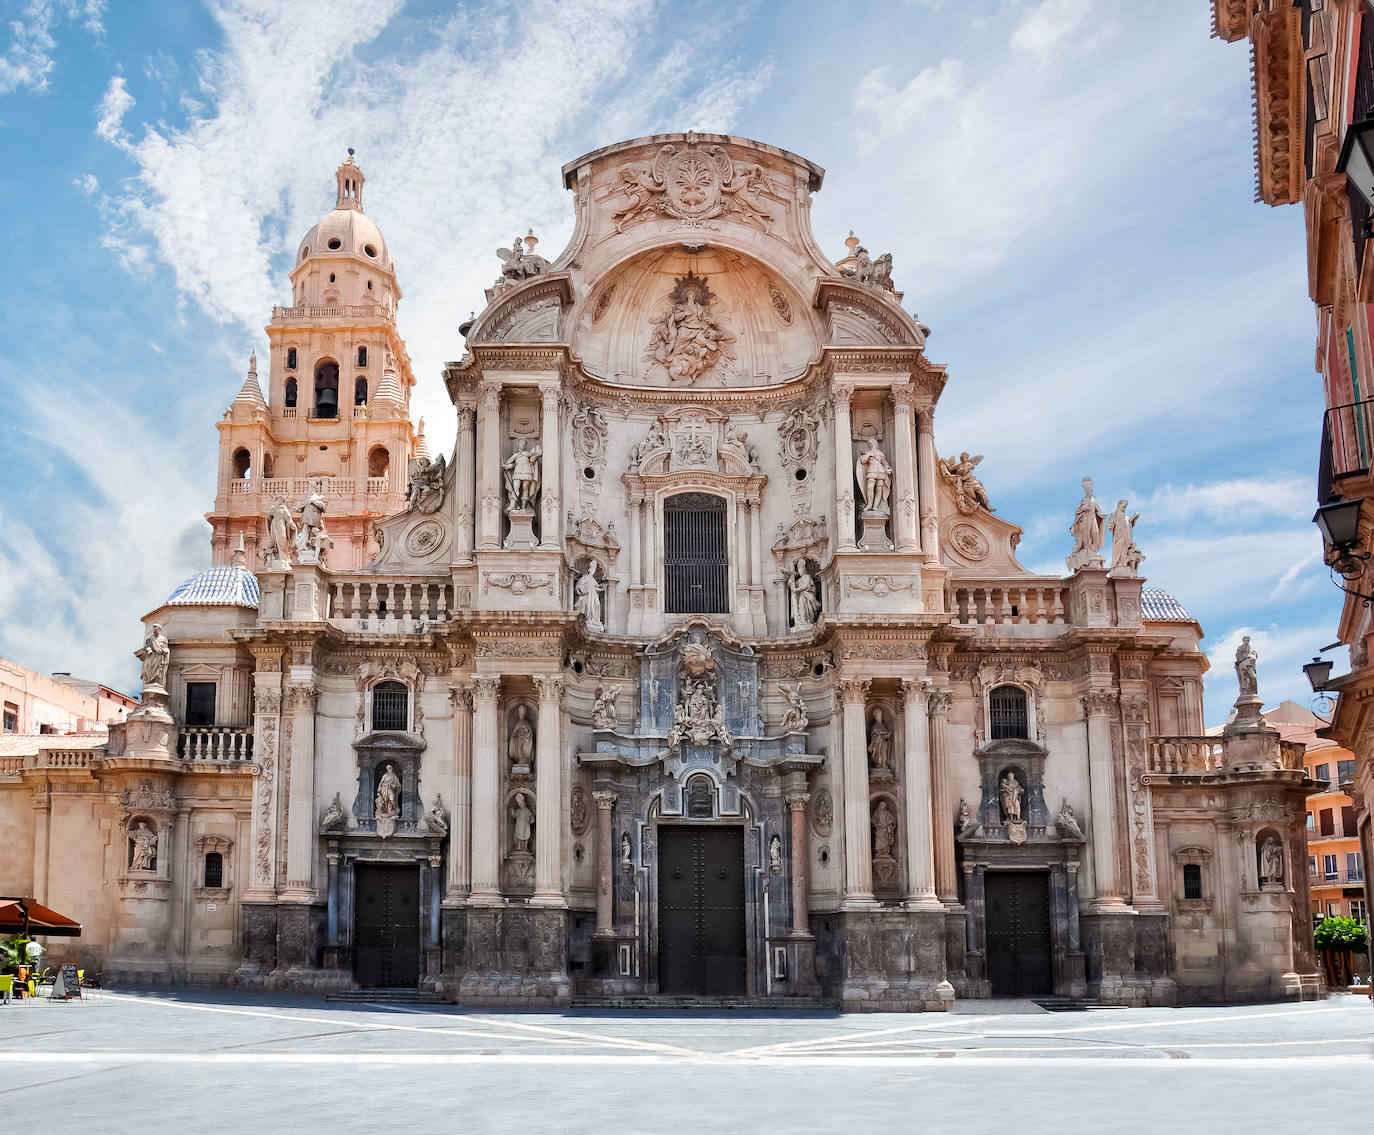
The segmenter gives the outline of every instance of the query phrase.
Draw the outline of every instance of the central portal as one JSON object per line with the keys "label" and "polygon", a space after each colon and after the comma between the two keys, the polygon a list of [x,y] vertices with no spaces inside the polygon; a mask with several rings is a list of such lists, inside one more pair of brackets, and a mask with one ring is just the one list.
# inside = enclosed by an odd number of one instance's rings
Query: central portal
{"label": "central portal", "polygon": [[418,866],[366,863],[355,863],[355,922],[354,945],[355,978],[361,987],[417,987],[419,978],[419,870]]}
{"label": "central portal", "polygon": [[746,993],[746,946],[743,830],[738,827],[659,826],[659,990],[665,994],[716,996],[740,996]]}
{"label": "central portal", "polygon": [[987,971],[991,992],[994,997],[1026,997],[1051,994],[1053,987],[1049,889],[1048,872],[988,872],[985,876]]}

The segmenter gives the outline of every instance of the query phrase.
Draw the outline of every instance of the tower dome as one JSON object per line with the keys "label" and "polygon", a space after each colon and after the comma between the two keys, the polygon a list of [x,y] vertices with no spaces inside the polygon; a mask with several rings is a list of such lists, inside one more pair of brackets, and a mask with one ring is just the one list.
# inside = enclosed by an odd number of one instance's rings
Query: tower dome
{"label": "tower dome", "polygon": [[336,169],[336,200],[334,208],[306,233],[300,243],[292,275],[296,302],[328,305],[370,303],[389,305],[401,297],[387,243],[379,227],[363,212],[362,189],[366,179],[350,148],[347,160]]}

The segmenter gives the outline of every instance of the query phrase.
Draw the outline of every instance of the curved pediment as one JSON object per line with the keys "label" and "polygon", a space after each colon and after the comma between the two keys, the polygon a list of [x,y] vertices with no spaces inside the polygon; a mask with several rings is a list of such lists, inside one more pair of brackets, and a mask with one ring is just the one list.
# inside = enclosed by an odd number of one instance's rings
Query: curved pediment
{"label": "curved pediment", "polygon": [[468,333],[468,342],[474,345],[489,343],[555,343],[563,340],[563,313],[572,296],[570,278],[567,273],[544,273],[519,284],[505,284],[498,289],[491,303]]}

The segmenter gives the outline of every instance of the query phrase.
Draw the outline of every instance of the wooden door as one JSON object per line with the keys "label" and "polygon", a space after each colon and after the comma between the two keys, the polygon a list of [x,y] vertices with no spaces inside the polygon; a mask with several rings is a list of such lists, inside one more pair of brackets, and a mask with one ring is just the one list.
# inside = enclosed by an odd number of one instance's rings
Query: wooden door
{"label": "wooden door", "polygon": [[742,996],[746,991],[746,955],[743,834],[740,828],[667,826],[659,828],[659,988],[665,994],[712,996]]}
{"label": "wooden door", "polygon": [[355,977],[362,987],[417,987],[419,975],[419,870],[417,866],[358,863],[355,867],[355,905],[354,961]]}

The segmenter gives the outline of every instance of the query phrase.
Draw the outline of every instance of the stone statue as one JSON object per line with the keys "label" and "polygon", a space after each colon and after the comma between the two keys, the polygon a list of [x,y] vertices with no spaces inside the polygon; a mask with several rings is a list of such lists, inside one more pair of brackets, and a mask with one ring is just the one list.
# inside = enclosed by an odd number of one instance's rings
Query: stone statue
{"label": "stone statue", "polygon": [[278,494],[267,515],[267,528],[268,540],[265,556],[270,568],[275,560],[280,565],[290,565],[298,531],[296,521],[283,495]]}
{"label": "stone statue", "polygon": [[977,827],[970,805],[961,797],[956,817],[956,833],[961,837],[965,838],[973,833]]}
{"label": "stone statue", "polygon": [[734,359],[730,346],[735,338],[725,331],[712,312],[711,305],[715,297],[709,288],[705,277],[697,277],[690,269],[687,277],[676,278],[669,309],[656,321],[645,357],[663,367],[671,382],[690,384],[714,367],[721,358]]}
{"label": "stone statue", "polygon": [[748,442],[747,432],[737,429],[734,421],[727,422],[724,440],[724,445],[732,448],[742,456],[752,468],[758,468],[758,454],[757,447]]}
{"label": "stone statue", "polygon": [[779,687],[787,704],[787,708],[783,716],[780,728],[782,733],[799,732],[806,728],[809,720],[807,710],[803,700],[799,684],[795,683],[791,686]]}
{"label": "stone statue", "polygon": [[395,832],[396,822],[400,815],[401,781],[396,773],[394,764],[387,762],[376,792],[374,813],[377,834],[383,838],[387,838]]}
{"label": "stone statue", "polygon": [[896,817],[886,800],[880,800],[873,817],[874,858],[892,857],[896,836]]}
{"label": "stone statue", "polygon": [[527,797],[524,792],[517,792],[512,807],[513,832],[514,850],[518,852],[529,852],[532,835],[534,816],[528,805]]}
{"label": "stone statue", "polygon": [[539,242],[530,229],[525,238],[517,237],[513,240],[511,249],[500,248],[495,251],[502,263],[501,276],[497,281],[497,285],[513,284],[540,274],[549,267],[549,262],[542,256],[534,253],[534,248]]}
{"label": "stone statue", "polygon": [[788,586],[793,597],[793,629],[800,630],[812,627],[818,619],[821,608],[815,580],[809,571],[805,559],[799,559],[795,561],[793,574],[788,578]]}
{"label": "stone statue", "polygon": [[1086,838],[1084,833],[1069,802],[1065,798],[1056,819],[1057,825],[1061,838],[1073,838],[1082,840]]}
{"label": "stone statue", "polygon": [[1235,666],[1241,698],[1257,698],[1257,653],[1251,645],[1250,636],[1246,635],[1236,650]]}
{"label": "stone statue", "polygon": [[771,874],[782,874],[782,849],[780,836],[776,833],[771,836],[769,843],[769,866]]}
{"label": "stone statue", "polygon": [[869,739],[867,748],[869,759],[870,769],[875,772],[890,772],[892,732],[885,722],[884,713],[881,707],[874,708],[869,729]]}
{"label": "stone statue", "polygon": [[632,843],[629,833],[622,833],[620,848],[620,860],[623,868],[628,871],[633,867],[632,857]]}
{"label": "stone statue", "polygon": [[146,822],[140,821],[135,829],[130,833],[131,845],[131,855],[129,867],[130,871],[155,871],[156,863],[157,833],[148,827]]}
{"label": "stone statue", "polygon": [[940,458],[936,460],[941,472],[954,488],[958,510],[964,514],[972,514],[979,506],[989,512],[995,511],[991,505],[984,486],[980,479],[974,474],[974,468],[984,460],[983,455],[970,456],[965,450],[956,458]]}
{"label": "stone statue", "polygon": [[142,661],[142,682],[145,688],[150,686],[165,689],[170,659],[170,649],[168,640],[162,633],[161,624],[154,624],[150,633],[145,639],[144,647],[135,654]]}
{"label": "stone statue", "polygon": [[434,801],[424,818],[427,829],[433,834],[441,837],[448,834],[449,826],[448,816],[442,804],[441,796],[437,792]]}
{"label": "stone statue", "polygon": [[596,697],[591,716],[593,729],[613,729],[617,726],[616,703],[622,687],[618,682],[607,686],[598,686]]}
{"label": "stone statue", "polygon": [[528,768],[532,764],[534,749],[534,728],[528,717],[528,712],[525,704],[519,704],[516,710],[516,719],[511,728],[509,740],[509,748],[511,761],[514,766]]}
{"label": "stone statue", "polygon": [[596,560],[589,560],[586,569],[576,580],[575,589],[574,610],[585,616],[588,629],[599,631],[604,629],[600,591],[600,585],[596,575],[597,565]]}
{"label": "stone statue", "polygon": [[343,830],[346,823],[346,816],[341,803],[340,793],[336,792],[335,796],[322,817],[320,826],[322,831],[330,832]]}
{"label": "stone statue", "polygon": [[1022,804],[1024,796],[1024,789],[1014,771],[1008,770],[1001,778],[999,782],[999,796],[1005,820],[1019,822],[1023,820],[1022,811]]}
{"label": "stone statue", "polygon": [[1282,885],[1284,881],[1284,850],[1282,842],[1277,836],[1271,835],[1265,839],[1261,847],[1259,859],[1259,881],[1261,885],[1272,884]]}
{"label": "stone statue", "polygon": [[1139,565],[1145,558],[1133,540],[1133,526],[1139,519],[1139,513],[1128,516],[1126,510],[1129,503],[1125,500],[1119,500],[1118,505],[1107,521],[1107,527],[1112,536],[1112,553],[1111,574],[1115,576],[1132,577],[1137,575]]}
{"label": "stone statue", "polygon": [[1085,567],[1100,568],[1103,564],[1100,549],[1104,541],[1104,516],[1093,495],[1093,484],[1091,478],[1085,477],[1082,482],[1084,496],[1077,507],[1071,529],[1075,542],[1074,549],[1066,561],[1071,572]]}
{"label": "stone statue", "polygon": [[874,260],[864,246],[858,245],[852,253],[855,263],[841,268],[841,274],[876,290],[894,291],[894,287],[891,276],[893,262],[891,252],[884,253]]}
{"label": "stone statue", "polygon": [[423,514],[435,513],[442,505],[444,494],[443,480],[446,470],[446,460],[442,455],[434,461],[422,455],[411,458],[408,464],[409,486],[407,494],[407,508]]}
{"label": "stone statue", "polygon": [[543,449],[537,445],[530,449],[526,440],[520,438],[516,448],[503,464],[505,485],[508,500],[507,511],[532,509],[540,487],[540,461]]}
{"label": "stone statue", "polygon": [[893,467],[881,451],[876,438],[869,437],[856,460],[856,476],[862,492],[865,512],[886,514],[890,511],[889,500]]}
{"label": "stone statue", "polygon": [[327,505],[322,493],[322,484],[317,481],[310,483],[307,495],[300,508],[300,522],[297,536],[298,558],[300,562],[324,564],[325,555],[332,544],[325,529],[324,520]]}

